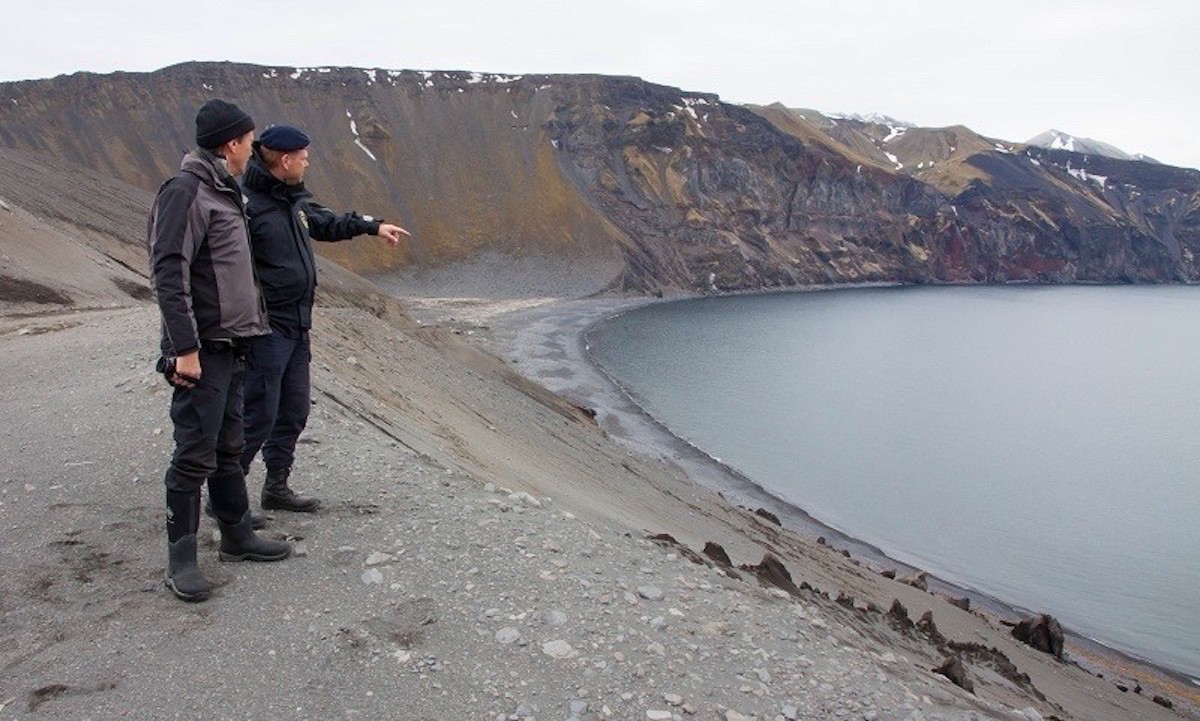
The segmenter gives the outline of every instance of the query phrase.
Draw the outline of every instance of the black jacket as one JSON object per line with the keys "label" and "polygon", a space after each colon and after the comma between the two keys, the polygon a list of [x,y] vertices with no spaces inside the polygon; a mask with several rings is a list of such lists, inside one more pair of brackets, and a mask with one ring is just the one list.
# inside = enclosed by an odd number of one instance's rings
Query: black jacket
{"label": "black jacket", "polygon": [[179,174],[161,186],[148,222],[147,239],[151,270],[151,281],[163,320],[162,352],[166,356],[177,356],[199,348],[201,341],[252,337],[269,333],[268,319],[255,280],[242,194],[237,182],[227,173],[221,160],[201,149],[184,156]]}
{"label": "black jacket", "polygon": [[314,201],[303,185],[288,185],[271,174],[256,152],[252,157],[242,178],[250,229],[250,239],[256,270],[266,304],[272,328],[290,335],[311,327],[311,314],[317,280],[315,259],[309,238],[320,241],[340,241],[364,234],[377,234],[381,222],[353,213],[338,215]]}

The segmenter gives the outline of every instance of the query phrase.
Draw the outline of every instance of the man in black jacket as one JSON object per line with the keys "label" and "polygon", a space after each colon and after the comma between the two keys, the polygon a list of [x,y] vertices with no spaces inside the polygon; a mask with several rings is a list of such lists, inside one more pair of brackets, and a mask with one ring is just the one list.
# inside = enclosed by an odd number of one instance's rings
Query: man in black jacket
{"label": "man in black jacket", "polygon": [[222,560],[277,561],[290,555],[290,544],[261,538],[252,531],[245,479],[240,461],[243,449],[242,382],[245,371],[244,355],[250,339],[270,332],[266,311],[255,281],[242,193],[234,176],[242,174],[252,150],[254,124],[250,116],[235,105],[214,98],[202,107],[196,116],[196,150],[184,156],[179,174],[162,185],[147,224],[151,282],[163,321],[159,369],[174,388],[170,410],[176,446],[165,476],[169,557],[166,584],[177,597],[187,601],[203,601],[212,591],[197,564],[197,536],[200,508],[200,490],[206,479],[222,536],[219,549]]}
{"label": "man in black jacket", "polygon": [[261,447],[267,475],[261,497],[262,508],[306,512],[316,511],[320,501],[296,494],[288,485],[297,440],[306,425],[310,407],[310,332],[316,280],[316,264],[309,238],[320,241],[340,241],[364,234],[380,236],[394,248],[408,232],[401,227],[355,213],[337,215],[314,201],[302,182],[308,163],[309,138],[296,127],[280,125],[269,127],[255,144],[243,182],[246,195],[254,262],[267,305],[271,334],[252,341],[252,365],[245,382],[245,446],[240,463],[246,473]]}

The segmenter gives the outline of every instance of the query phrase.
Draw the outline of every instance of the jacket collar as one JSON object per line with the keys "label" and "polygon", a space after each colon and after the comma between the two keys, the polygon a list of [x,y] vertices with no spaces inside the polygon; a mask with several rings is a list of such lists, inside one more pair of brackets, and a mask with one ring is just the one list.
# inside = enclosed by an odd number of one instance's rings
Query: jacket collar
{"label": "jacket collar", "polygon": [[225,160],[205,149],[198,148],[186,154],[181,161],[180,171],[188,172],[199,177],[202,181],[218,190],[233,192],[240,198],[241,192],[238,183],[228,171]]}

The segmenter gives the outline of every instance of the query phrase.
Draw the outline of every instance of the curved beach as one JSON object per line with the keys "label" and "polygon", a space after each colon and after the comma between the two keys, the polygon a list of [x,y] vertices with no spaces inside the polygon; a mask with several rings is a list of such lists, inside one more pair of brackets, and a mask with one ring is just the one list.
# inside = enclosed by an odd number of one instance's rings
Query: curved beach
{"label": "curved beach", "polygon": [[[663,300],[650,298],[600,298],[527,302],[516,308],[485,303],[460,305],[440,319],[469,328],[474,326],[490,348],[529,377],[576,403],[593,410],[602,428],[614,438],[639,453],[679,466],[694,481],[716,491],[731,503],[747,509],[764,509],[777,516],[788,529],[845,553],[875,571],[895,570],[900,578],[925,570],[899,561],[880,548],[827,525],[804,510],[761,488],[749,477],[673,433],[669,427],[646,412],[626,389],[599,366],[589,351],[588,334],[593,327],[613,317],[650,304],[691,300],[700,296],[687,296]],[[1090,672],[1110,677],[1155,678],[1176,697],[1200,702],[1199,684],[1189,676],[1119,650],[1066,628],[1067,648],[1073,661]],[[1014,622],[1035,612],[1054,613],[1054,609],[1028,609],[981,592],[954,579],[928,575],[930,591],[948,597],[969,598],[972,606],[1004,622]],[[834,289],[816,288],[799,292]],[[440,313],[430,312],[431,320]]]}

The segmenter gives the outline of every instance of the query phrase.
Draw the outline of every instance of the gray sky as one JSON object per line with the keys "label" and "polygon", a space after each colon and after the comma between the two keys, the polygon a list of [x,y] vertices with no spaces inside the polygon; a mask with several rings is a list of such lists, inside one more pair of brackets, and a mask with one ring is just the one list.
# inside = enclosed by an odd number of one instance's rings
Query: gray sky
{"label": "gray sky", "polygon": [[774,102],[832,112],[881,112],[928,127],[961,123],[992,137],[1021,142],[1051,127],[1180,165],[1200,166],[1200,0],[817,0],[717,2],[709,0],[622,0],[555,2],[442,0],[380,3],[321,0],[194,2],[111,0],[34,0],[6,14],[0,80],[39,78],[78,71],[146,71],[189,60],[229,60],[274,65],[459,70],[513,73],[596,73],[632,75],[694,91],[715,92],[728,102]]}

